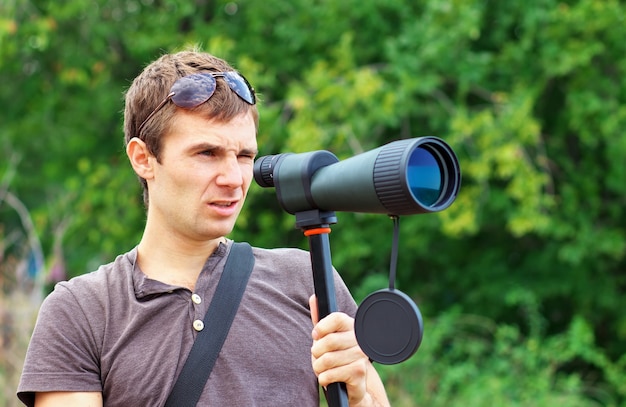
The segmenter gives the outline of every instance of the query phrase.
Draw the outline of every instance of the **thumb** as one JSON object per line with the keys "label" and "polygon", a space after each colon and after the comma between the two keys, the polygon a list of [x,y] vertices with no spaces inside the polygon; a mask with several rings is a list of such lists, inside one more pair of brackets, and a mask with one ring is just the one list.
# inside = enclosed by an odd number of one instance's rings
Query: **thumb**
{"label": "thumb", "polygon": [[315,295],[311,295],[309,299],[309,303],[311,314],[311,318],[313,325],[316,325],[319,321],[318,311],[317,300]]}

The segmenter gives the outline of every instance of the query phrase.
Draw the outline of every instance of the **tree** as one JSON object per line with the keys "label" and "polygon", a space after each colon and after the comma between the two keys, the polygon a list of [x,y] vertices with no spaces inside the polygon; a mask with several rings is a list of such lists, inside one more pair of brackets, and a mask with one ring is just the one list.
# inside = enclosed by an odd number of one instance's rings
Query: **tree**
{"label": "tree", "polygon": [[[0,70],[2,75],[0,123],[0,161],[17,156],[16,174],[8,188],[29,210],[50,270],[55,251],[62,254],[68,276],[84,273],[137,243],[143,224],[140,190],[123,156],[121,128],[122,93],[142,67],[161,53],[196,44],[234,63],[258,89],[261,101],[260,154],[328,149],[343,159],[399,138],[429,135],[443,137],[455,150],[461,162],[463,184],[456,202],[442,213],[401,218],[398,288],[414,296],[427,319],[436,327],[458,314],[480,314],[510,336],[482,336],[479,342],[491,346],[532,346],[580,337],[572,327],[585,320],[589,330],[584,349],[552,358],[546,353],[529,353],[533,359],[560,367],[543,378],[564,373],[572,385],[590,400],[583,388],[607,388],[607,405],[624,404],[626,395],[619,372],[626,352],[626,307],[624,210],[626,138],[622,130],[626,125],[625,5],[615,0],[530,0],[525,3],[469,0],[315,1],[311,0],[219,1],[196,0],[25,1],[0,4]],[[386,285],[392,224],[385,216],[342,213],[331,237],[334,263],[359,298]],[[272,193],[253,187],[234,237],[263,246],[307,246],[291,216],[281,211]],[[1,223],[6,233],[20,223],[13,211],[3,209]],[[441,371],[452,371],[457,359],[442,357]],[[478,342],[453,342],[461,354]],[[497,372],[495,359],[487,368]]]}

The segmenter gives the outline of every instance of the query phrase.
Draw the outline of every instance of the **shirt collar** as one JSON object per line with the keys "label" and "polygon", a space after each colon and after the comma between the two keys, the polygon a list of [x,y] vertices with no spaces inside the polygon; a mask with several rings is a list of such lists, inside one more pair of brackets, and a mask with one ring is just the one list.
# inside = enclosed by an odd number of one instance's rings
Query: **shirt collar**
{"label": "shirt collar", "polygon": [[[127,255],[128,265],[131,273],[136,299],[145,299],[150,296],[170,293],[181,290],[187,290],[187,288],[167,284],[157,280],[152,279],[142,272],[136,262],[138,251],[138,247],[134,247]],[[209,277],[210,271],[214,269],[217,264],[227,255],[229,246],[233,242],[227,239],[226,243],[220,243],[214,253],[207,259],[199,276],[198,283]]]}

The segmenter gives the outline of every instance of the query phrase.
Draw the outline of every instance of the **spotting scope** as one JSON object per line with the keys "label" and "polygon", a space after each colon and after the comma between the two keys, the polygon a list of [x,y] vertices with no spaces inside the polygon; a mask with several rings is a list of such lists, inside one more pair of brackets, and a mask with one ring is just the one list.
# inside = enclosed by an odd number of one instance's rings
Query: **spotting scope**
{"label": "spotting scope", "polygon": [[262,187],[275,187],[278,200],[282,208],[290,214],[316,209],[326,211],[336,211],[370,213],[382,213],[390,215],[406,215],[441,211],[451,205],[458,193],[461,181],[460,167],[456,155],[448,144],[436,137],[420,137],[395,141],[341,161],[331,152],[324,150],[301,153],[287,153],[264,156],[257,159],[254,166],[254,179]]}

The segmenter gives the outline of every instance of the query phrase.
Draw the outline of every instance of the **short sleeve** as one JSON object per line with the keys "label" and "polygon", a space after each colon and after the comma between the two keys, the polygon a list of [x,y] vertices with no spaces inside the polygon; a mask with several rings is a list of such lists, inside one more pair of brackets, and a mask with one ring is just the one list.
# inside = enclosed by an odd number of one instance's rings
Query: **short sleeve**
{"label": "short sleeve", "polygon": [[42,304],[28,349],[19,386],[17,391],[19,399],[29,406],[34,405],[34,392],[57,391],[102,391],[99,363],[99,345],[101,341],[96,334],[98,321],[89,320],[88,315],[98,315],[93,312],[88,312],[64,283],[59,283]]}

